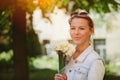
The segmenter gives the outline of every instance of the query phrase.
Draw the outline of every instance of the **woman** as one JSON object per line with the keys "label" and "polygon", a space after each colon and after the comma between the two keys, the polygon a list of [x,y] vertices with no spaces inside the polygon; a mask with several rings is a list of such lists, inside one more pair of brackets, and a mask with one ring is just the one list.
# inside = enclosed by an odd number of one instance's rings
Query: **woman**
{"label": "woman", "polygon": [[55,80],[103,80],[104,75],[105,71],[105,67],[104,66],[103,61],[100,57],[93,49],[91,44],[90,43],[90,38],[91,36],[94,32],[94,27],[92,19],[88,16],[86,12],[83,12],[79,13],[74,13],[72,14],[70,20],[69,18],[70,30],[70,34],[73,41],[76,45],[76,50],[74,54],[72,56],[69,62],[65,67],[65,74],[67,75],[57,74],[55,76]]}

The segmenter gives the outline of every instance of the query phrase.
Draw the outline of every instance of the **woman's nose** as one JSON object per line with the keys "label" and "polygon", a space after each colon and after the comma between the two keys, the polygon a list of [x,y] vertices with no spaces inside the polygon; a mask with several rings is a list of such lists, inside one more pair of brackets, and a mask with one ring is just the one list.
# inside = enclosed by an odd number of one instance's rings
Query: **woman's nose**
{"label": "woman's nose", "polygon": [[77,28],[75,31],[75,34],[79,34],[79,30]]}

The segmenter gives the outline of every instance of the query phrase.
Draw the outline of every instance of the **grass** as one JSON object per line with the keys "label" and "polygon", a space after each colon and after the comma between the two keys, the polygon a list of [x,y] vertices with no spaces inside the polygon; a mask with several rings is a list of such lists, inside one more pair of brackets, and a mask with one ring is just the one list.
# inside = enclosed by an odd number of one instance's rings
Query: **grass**
{"label": "grass", "polygon": [[[29,73],[29,80],[54,80],[54,76],[56,72],[55,70],[47,69],[33,69],[35,70],[30,70]],[[14,72],[12,71],[8,71],[10,72],[0,72],[0,80],[13,80],[14,74]]]}
{"label": "grass", "polygon": [[35,70],[30,72],[30,80],[54,80],[54,76],[56,72],[56,71],[48,69],[42,69],[40,70]]}

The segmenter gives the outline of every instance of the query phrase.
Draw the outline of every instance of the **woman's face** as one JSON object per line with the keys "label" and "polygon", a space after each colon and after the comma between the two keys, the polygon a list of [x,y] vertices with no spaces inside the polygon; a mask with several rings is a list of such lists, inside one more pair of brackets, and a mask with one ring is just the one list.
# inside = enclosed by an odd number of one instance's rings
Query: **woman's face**
{"label": "woman's face", "polygon": [[90,44],[89,43],[91,34],[93,33],[93,29],[90,28],[87,20],[85,19],[79,18],[76,18],[72,19],[72,20],[70,24],[70,34],[72,39],[75,44],[80,45],[84,45],[86,43]]}

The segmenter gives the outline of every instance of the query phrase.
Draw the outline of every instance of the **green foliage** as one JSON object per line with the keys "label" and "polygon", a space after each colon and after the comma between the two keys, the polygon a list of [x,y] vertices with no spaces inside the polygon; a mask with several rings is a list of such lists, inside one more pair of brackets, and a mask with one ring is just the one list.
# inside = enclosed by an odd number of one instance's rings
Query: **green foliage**
{"label": "green foliage", "polygon": [[72,11],[73,11],[79,8],[82,9],[84,9],[89,12],[90,8],[91,9],[99,13],[106,13],[112,11],[109,9],[114,8],[112,9],[117,10],[118,9],[120,4],[118,3],[114,0],[76,0],[74,1],[75,3],[72,9]]}
{"label": "green foliage", "polygon": [[38,0],[38,8],[39,6],[42,11],[44,18],[45,16],[44,15],[45,13],[49,13],[53,12],[54,9],[56,5],[56,2],[59,0]]}
{"label": "green foliage", "polygon": [[69,6],[71,1],[75,1],[73,2],[75,3],[71,11],[73,11],[77,9],[84,9],[89,12],[90,9],[92,9],[97,12],[101,13],[104,12],[104,13],[112,11],[109,9],[113,8],[111,9],[117,10],[118,9],[120,4],[114,0],[48,0],[50,1],[46,0],[40,0],[38,1],[42,3],[42,5],[39,4],[39,5],[43,12],[50,12],[55,8],[53,7],[58,6],[60,8],[67,8],[65,9],[69,11],[68,6]]}
{"label": "green foliage", "polygon": [[110,12],[110,7],[113,7],[113,9],[117,10],[119,4],[116,2],[114,1],[116,0],[95,0],[97,1],[93,2],[97,4],[94,4],[93,9],[98,12],[106,12],[104,13],[109,12]]}
{"label": "green foliage", "polygon": [[70,0],[58,0],[56,6],[57,4],[58,8],[65,8],[66,6],[66,10],[68,5],[69,5]]}
{"label": "green foliage", "polygon": [[31,56],[36,56],[41,54],[41,45],[38,38],[37,34],[33,31],[35,30],[32,30],[27,32],[27,37],[26,35],[27,39],[26,42],[28,55]]}
{"label": "green foliage", "polygon": [[106,75],[120,75],[119,68],[120,70],[120,65],[116,65],[115,63],[110,63],[112,64],[106,64],[105,68],[106,66]]}
{"label": "green foliage", "polygon": [[11,11],[7,10],[6,11],[2,11],[0,14],[0,52],[5,51],[9,51],[7,50],[11,49],[12,38],[11,33],[12,35],[12,31],[11,24],[12,24],[10,19],[11,15]]}
{"label": "green foliage", "polygon": [[56,71],[55,70],[47,69],[35,69],[37,70],[30,71],[30,80],[54,80],[54,76],[56,73]]}
{"label": "green foliage", "polygon": [[7,52],[2,52],[0,55],[0,61],[3,60],[7,61],[11,60],[11,59],[13,56],[13,51],[11,50]]}
{"label": "green foliage", "polygon": [[106,72],[105,73],[104,80],[119,80],[120,79],[120,75],[119,68],[120,70],[120,65],[116,65],[115,63],[106,63],[105,66],[106,71],[105,69]]}
{"label": "green foliage", "polygon": [[9,52],[4,52],[0,53],[0,72],[5,71],[5,72],[12,68],[13,68],[13,60],[12,62],[13,56],[13,51],[11,50],[7,51]]}
{"label": "green foliage", "polygon": [[90,3],[86,0],[75,0],[75,3],[73,7],[73,11],[79,8],[80,9],[86,9],[88,12],[89,8],[88,10],[89,4]]}
{"label": "green foliage", "polygon": [[60,8],[66,8],[69,12],[68,7],[71,1],[73,1],[75,3],[71,11],[75,11],[77,9],[84,9],[89,12],[90,9],[92,9],[97,12],[101,13],[102,12],[107,13],[105,12],[109,12],[112,10],[109,8],[113,8],[114,10],[118,10],[120,3],[115,0],[38,0],[38,4],[34,4],[33,1],[34,0],[2,0],[0,4],[0,11],[5,10],[9,8],[9,10],[12,6],[14,8],[16,5],[21,7],[25,9],[29,12],[31,12],[38,6],[42,9],[43,13],[50,12],[52,12],[55,6],[58,6]]}
{"label": "green foliage", "polygon": [[34,58],[36,57],[32,58],[34,57],[29,58],[29,64],[32,68],[39,69],[46,69],[57,70],[58,68],[58,58],[54,57],[42,56],[40,57],[39,55],[38,57]]}

